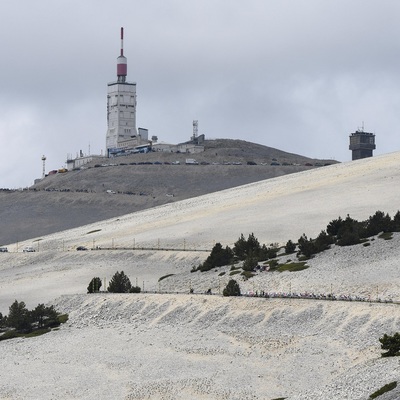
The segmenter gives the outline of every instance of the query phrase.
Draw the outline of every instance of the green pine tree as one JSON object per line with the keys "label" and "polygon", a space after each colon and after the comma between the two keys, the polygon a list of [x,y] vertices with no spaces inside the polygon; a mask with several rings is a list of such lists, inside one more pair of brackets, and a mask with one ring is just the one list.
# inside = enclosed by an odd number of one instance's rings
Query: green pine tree
{"label": "green pine tree", "polygon": [[108,292],[119,293],[128,293],[130,290],[132,286],[130,281],[123,271],[119,272],[117,271],[111,279],[108,288]]}

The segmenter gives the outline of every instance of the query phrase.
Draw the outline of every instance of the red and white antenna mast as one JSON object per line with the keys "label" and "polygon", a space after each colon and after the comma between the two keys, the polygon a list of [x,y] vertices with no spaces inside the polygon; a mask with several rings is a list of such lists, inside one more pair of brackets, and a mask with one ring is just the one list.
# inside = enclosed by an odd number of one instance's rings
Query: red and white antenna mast
{"label": "red and white antenna mast", "polygon": [[127,60],[125,56],[123,54],[123,27],[121,27],[121,46],[120,55],[117,59],[117,77],[118,77],[117,81],[120,82],[124,82],[126,81],[127,71]]}
{"label": "red and white antenna mast", "polygon": [[123,27],[121,27],[121,46],[120,55],[123,56]]}

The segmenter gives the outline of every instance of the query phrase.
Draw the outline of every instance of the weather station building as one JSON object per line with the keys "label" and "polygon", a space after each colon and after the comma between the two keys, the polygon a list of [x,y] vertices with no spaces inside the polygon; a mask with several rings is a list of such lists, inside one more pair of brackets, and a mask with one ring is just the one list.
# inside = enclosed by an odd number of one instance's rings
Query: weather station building
{"label": "weather station building", "polygon": [[117,59],[117,81],[108,84],[107,99],[107,123],[106,146],[107,156],[120,150],[134,147],[148,142],[148,133],[147,129],[140,129],[139,136],[136,127],[136,107],[137,103],[136,96],[136,83],[127,82],[127,59],[124,55],[123,50],[123,28],[121,28],[121,45],[120,54]]}
{"label": "weather station building", "polygon": [[148,130],[144,128],[136,128],[136,110],[137,104],[136,87],[136,83],[127,81],[127,59],[124,55],[123,43],[124,35],[124,30],[121,26],[120,38],[121,42],[120,54],[117,58],[117,80],[107,84],[107,118],[106,151],[104,155],[96,156],[89,155],[84,155],[82,151],[74,159],[71,155],[67,155],[66,165],[68,170],[81,169],[88,163],[95,159],[101,162],[101,158],[127,155],[137,153],[145,153],[149,151],[162,151],[188,153],[196,153],[204,151],[204,135],[198,135],[198,121],[193,121],[193,135],[190,141],[178,144],[157,144],[158,140],[157,136],[152,136],[150,140]]}
{"label": "weather station building", "polygon": [[374,156],[373,155],[373,151],[376,147],[375,142],[375,134],[371,133],[365,132],[363,127],[357,130],[353,133],[350,134],[350,143],[349,148],[352,152],[352,160],[356,160]]}

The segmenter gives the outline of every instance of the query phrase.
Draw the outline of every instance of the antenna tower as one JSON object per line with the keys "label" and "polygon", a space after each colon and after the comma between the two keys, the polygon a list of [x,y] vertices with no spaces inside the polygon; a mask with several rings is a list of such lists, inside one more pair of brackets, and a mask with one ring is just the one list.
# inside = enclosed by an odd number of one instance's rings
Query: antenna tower
{"label": "antenna tower", "polygon": [[127,72],[127,60],[123,53],[123,44],[124,30],[122,26],[121,28],[121,44],[120,55],[117,59],[117,81],[123,84],[126,80]]}
{"label": "antenna tower", "polygon": [[46,158],[44,154],[41,159],[43,164],[42,177],[43,180],[45,177],[45,164]]}
{"label": "antenna tower", "polygon": [[197,138],[198,134],[198,120],[193,120],[193,140]]}

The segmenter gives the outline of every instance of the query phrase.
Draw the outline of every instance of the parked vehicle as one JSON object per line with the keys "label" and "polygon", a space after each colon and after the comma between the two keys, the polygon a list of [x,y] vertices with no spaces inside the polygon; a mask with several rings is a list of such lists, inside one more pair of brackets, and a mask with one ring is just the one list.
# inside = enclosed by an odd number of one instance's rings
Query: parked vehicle
{"label": "parked vehicle", "polygon": [[8,248],[6,247],[0,247],[0,252],[8,252]]}
{"label": "parked vehicle", "polygon": [[26,246],[23,248],[23,252],[35,252],[35,249],[31,246]]}
{"label": "parked vehicle", "polygon": [[85,251],[88,249],[84,246],[78,246],[77,249],[77,251]]}
{"label": "parked vehicle", "polygon": [[188,165],[198,165],[198,162],[194,159],[187,158],[185,162]]}

